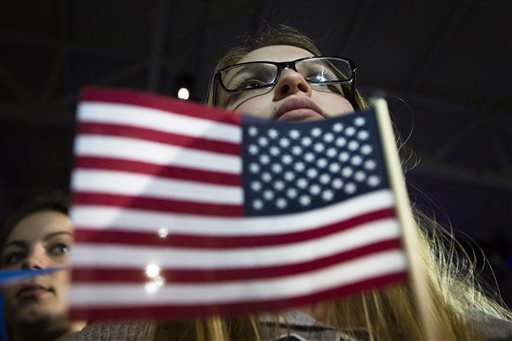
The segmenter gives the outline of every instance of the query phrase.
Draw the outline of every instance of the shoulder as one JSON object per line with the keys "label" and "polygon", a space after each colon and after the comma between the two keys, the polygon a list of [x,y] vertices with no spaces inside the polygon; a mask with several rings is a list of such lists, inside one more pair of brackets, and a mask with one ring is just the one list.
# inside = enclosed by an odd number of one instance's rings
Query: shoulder
{"label": "shoulder", "polygon": [[148,321],[117,321],[115,322],[101,322],[89,324],[80,331],[73,334],[70,339],[72,341],[99,341],[103,340],[124,341],[141,341],[152,340],[155,328],[155,324]]}
{"label": "shoulder", "polygon": [[508,340],[512,341],[512,321],[508,320],[501,319],[496,317],[486,315],[477,319],[474,321],[476,329],[479,331],[483,339],[487,341],[504,341]]}

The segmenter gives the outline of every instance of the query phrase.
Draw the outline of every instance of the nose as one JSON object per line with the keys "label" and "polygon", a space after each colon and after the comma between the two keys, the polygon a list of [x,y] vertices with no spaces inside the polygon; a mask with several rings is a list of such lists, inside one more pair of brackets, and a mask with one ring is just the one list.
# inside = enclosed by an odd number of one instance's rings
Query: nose
{"label": "nose", "polygon": [[46,254],[44,250],[37,249],[33,249],[27,256],[24,261],[22,265],[23,269],[44,269],[49,267],[48,256],[47,258]]}
{"label": "nose", "polygon": [[274,100],[278,100],[282,99],[299,92],[303,92],[305,94],[309,97],[312,93],[312,90],[309,84],[300,73],[290,69],[284,69],[281,74],[277,83],[274,90]]}

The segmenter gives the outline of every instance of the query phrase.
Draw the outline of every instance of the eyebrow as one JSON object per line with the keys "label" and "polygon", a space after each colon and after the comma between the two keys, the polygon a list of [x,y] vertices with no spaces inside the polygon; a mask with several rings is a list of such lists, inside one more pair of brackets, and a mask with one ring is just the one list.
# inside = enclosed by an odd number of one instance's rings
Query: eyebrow
{"label": "eyebrow", "polygon": [[[70,232],[66,231],[57,231],[44,236],[43,241],[46,241],[60,235],[67,235],[74,238],[74,234]],[[21,240],[13,240],[8,242],[2,246],[1,251],[5,250],[7,247],[11,246],[15,246],[22,247],[20,248],[26,247],[26,242],[25,242]]]}

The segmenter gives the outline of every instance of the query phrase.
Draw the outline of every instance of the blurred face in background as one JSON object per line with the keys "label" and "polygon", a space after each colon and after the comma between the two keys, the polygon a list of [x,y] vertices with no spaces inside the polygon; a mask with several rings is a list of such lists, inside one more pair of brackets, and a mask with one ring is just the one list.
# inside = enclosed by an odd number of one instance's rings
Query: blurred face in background
{"label": "blurred face in background", "polygon": [[[35,277],[3,287],[2,292],[4,299],[5,318],[8,326],[14,336],[23,333],[32,333],[35,338],[39,333],[59,335],[66,332],[68,328],[67,315],[66,292],[69,285],[69,271],[65,270]],[[71,222],[66,215],[57,211],[45,210],[30,214],[21,220],[12,230],[1,250],[1,268],[10,270],[25,269],[42,269],[67,266],[68,256],[73,239],[73,232]]]}

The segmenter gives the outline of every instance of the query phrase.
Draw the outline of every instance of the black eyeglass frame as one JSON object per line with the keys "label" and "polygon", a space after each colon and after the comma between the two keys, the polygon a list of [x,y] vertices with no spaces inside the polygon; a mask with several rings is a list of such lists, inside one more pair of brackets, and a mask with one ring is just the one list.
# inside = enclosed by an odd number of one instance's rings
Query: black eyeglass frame
{"label": "black eyeglass frame", "polygon": [[[220,70],[214,75],[212,92],[212,103],[215,107],[217,100],[217,85],[220,84],[225,91],[229,93],[234,93],[255,90],[263,88],[272,87],[276,85],[280,77],[282,71],[287,68],[300,73],[295,67],[296,63],[306,60],[313,59],[340,59],[348,62],[351,69],[351,76],[349,79],[341,81],[316,82],[305,79],[308,83],[320,86],[334,84],[347,84],[351,87],[347,99],[352,105],[354,109],[358,109],[358,106],[355,100],[355,93],[356,73],[357,69],[355,63],[350,59],[345,57],[331,56],[312,56],[284,62],[260,61],[255,61],[236,64],[228,66]],[[231,90],[226,87],[223,82],[221,76],[222,73],[231,68],[237,66],[255,64],[261,64],[259,63],[271,64],[277,66],[277,74],[272,83],[264,85],[252,87],[248,89],[236,90]]]}

